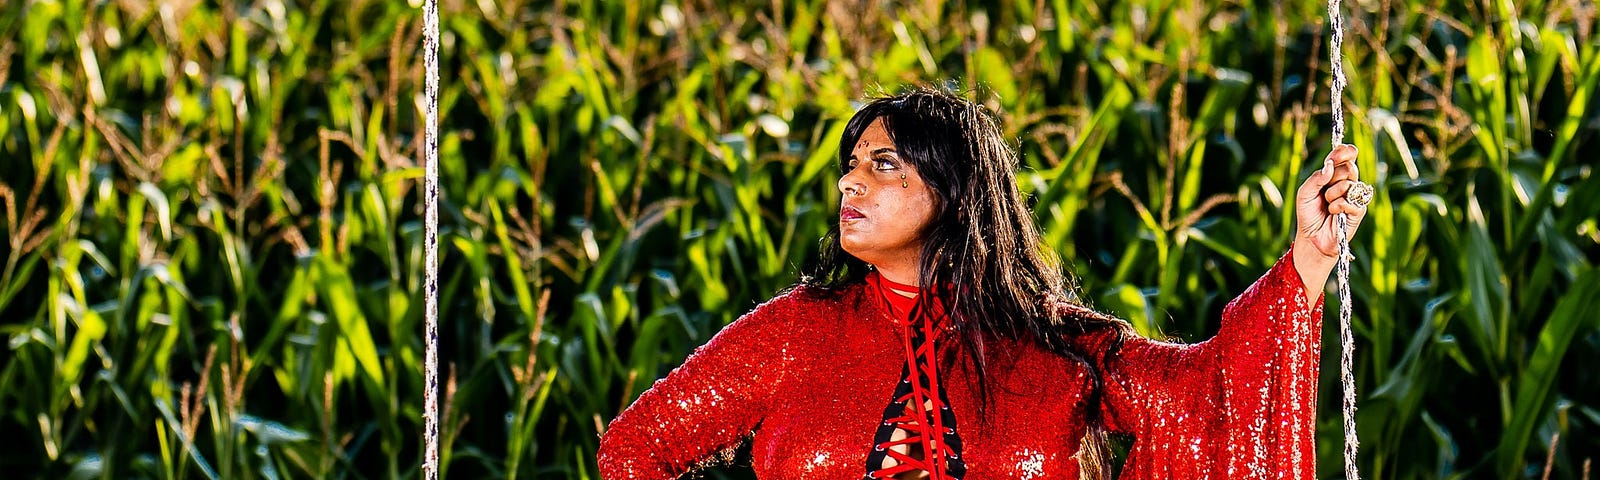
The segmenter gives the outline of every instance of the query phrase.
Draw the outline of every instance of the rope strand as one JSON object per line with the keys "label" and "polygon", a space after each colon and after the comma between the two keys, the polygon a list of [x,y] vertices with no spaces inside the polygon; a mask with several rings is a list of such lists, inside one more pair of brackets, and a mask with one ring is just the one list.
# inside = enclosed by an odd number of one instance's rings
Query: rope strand
{"label": "rope strand", "polygon": [[427,100],[425,124],[425,178],[424,182],[425,222],[425,278],[424,283],[425,305],[425,392],[424,405],[425,443],[423,468],[425,480],[437,480],[439,472],[439,414],[437,265],[438,261],[438,200],[439,192],[438,169],[438,110],[439,74],[438,67],[439,25],[437,0],[426,0],[424,7],[424,46],[423,51],[426,74],[425,93]]}
{"label": "rope strand", "polygon": [[[1342,406],[1344,437],[1344,458],[1346,479],[1360,479],[1356,462],[1359,445],[1354,414],[1356,409],[1355,383],[1352,370],[1353,336],[1351,325],[1351,297],[1349,289],[1349,264],[1353,257],[1350,251],[1348,235],[1348,214],[1340,213],[1336,217],[1339,252],[1336,265],[1339,294],[1339,317],[1341,341],[1340,376],[1343,389]],[[1329,53],[1332,74],[1331,99],[1331,111],[1332,120],[1331,143],[1335,149],[1343,143],[1345,126],[1342,105],[1342,94],[1347,82],[1343,69],[1342,48],[1344,21],[1340,11],[1340,0],[1328,0],[1328,14],[1332,30]]]}
{"label": "rope strand", "polygon": [[1343,390],[1342,402],[1344,435],[1345,436],[1344,457],[1347,479],[1360,479],[1356,461],[1359,445],[1355,420],[1356,400],[1355,383],[1352,370],[1353,338],[1351,323],[1352,312],[1349,285],[1349,264],[1352,257],[1346,236],[1348,227],[1346,214],[1338,214],[1339,259],[1336,267],[1339,290],[1340,329],[1341,339],[1340,371]]}

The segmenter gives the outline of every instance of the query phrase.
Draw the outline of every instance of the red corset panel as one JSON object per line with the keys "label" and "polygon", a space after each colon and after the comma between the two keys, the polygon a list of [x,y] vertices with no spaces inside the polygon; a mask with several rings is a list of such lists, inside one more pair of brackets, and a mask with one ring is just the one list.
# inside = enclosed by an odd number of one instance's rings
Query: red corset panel
{"label": "red corset panel", "polygon": [[[874,272],[867,274],[867,291],[881,298],[892,319],[901,328],[904,348],[902,377],[883,415],[883,420],[873,439],[874,449],[866,455],[867,479],[908,477],[935,480],[960,479],[965,473],[965,464],[961,457],[961,441],[956,429],[957,423],[939,374],[940,363],[935,355],[937,344],[950,341],[944,334],[950,322],[941,306],[935,305],[925,312],[918,304],[920,293],[919,287],[896,283]],[[897,292],[914,294],[909,296]]]}

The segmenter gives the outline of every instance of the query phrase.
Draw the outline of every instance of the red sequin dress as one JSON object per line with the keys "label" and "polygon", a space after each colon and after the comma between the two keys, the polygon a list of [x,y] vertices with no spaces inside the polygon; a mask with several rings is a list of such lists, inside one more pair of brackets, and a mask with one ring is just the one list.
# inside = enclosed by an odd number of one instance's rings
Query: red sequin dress
{"label": "red sequin dress", "polygon": [[[1110,430],[1132,434],[1135,440],[1124,467],[1123,478],[1313,478],[1316,395],[1322,303],[1308,304],[1290,253],[1225,308],[1218,335],[1196,344],[1167,343],[1109,329],[1072,338],[1085,352],[1103,352],[1120,340],[1121,348],[1107,358],[1089,354],[1105,385],[1096,405],[1089,405],[1090,377],[1085,363],[1046,351],[1032,342],[989,341],[986,351],[992,400],[982,418],[976,414],[980,399],[974,377],[960,363],[961,341],[934,328],[929,356],[907,351],[907,337],[919,324],[895,317],[876,280],[831,292],[799,287],[768,302],[726,327],[613,420],[601,438],[598,462],[604,479],[671,479],[697,468],[750,438],[754,471],[763,479],[862,479],[880,471],[882,431],[898,428],[929,442],[916,460],[926,462],[956,454],[958,462],[931,464],[935,478],[1004,479],[1077,478],[1077,454],[1091,408],[1096,408]],[[940,398],[915,409],[917,397],[903,398],[905,380],[928,380],[908,366],[930,361],[936,364],[938,388],[924,391]],[[948,432],[932,430],[933,418],[949,418]]]}

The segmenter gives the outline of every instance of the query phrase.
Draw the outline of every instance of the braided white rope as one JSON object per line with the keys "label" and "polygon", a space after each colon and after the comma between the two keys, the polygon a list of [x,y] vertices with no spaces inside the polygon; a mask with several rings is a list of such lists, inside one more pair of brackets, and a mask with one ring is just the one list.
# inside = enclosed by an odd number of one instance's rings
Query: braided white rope
{"label": "braided white rope", "polygon": [[[1347,479],[1360,479],[1356,462],[1359,446],[1355,420],[1356,401],[1355,384],[1352,368],[1353,338],[1351,326],[1351,297],[1349,289],[1349,263],[1353,257],[1350,252],[1348,234],[1348,214],[1340,213],[1337,217],[1337,236],[1339,251],[1336,267],[1339,292],[1339,321],[1341,340],[1340,372],[1343,391],[1342,404],[1344,439],[1344,460]],[[1332,72],[1331,103],[1332,126],[1331,137],[1332,146],[1336,148],[1343,143],[1345,126],[1342,105],[1343,90],[1347,84],[1342,61],[1342,42],[1344,23],[1340,10],[1340,0],[1328,0],[1328,13],[1332,30],[1329,52]]]}
{"label": "braided white rope", "polygon": [[438,335],[438,270],[438,200],[439,192],[438,169],[438,104],[439,78],[438,63],[439,25],[437,0],[426,0],[424,7],[424,44],[423,53],[426,72],[425,93],[427,100],[425,119],[425,170],[424,191],[425,213],[425,278],[424,283],[425,305],[425,382],[424,405],[425,443],[423,468],[425,480],[437,480],[439,471],[439,422]]}

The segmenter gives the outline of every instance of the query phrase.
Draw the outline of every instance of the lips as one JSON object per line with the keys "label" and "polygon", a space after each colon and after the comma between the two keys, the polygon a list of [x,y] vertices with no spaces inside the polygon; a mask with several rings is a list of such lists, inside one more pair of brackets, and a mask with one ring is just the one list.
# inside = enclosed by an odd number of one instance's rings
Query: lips
{"label": "lips", "polygon": [[847,205],[842,207],[840,213],[840,221],[849,221],[867,218],[860,210],[852,206]]}

